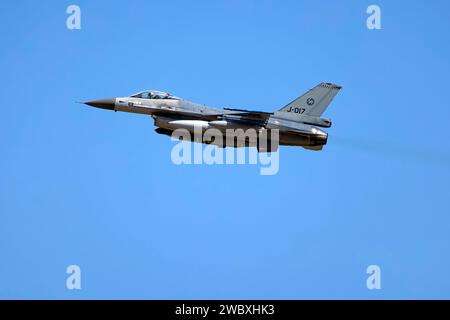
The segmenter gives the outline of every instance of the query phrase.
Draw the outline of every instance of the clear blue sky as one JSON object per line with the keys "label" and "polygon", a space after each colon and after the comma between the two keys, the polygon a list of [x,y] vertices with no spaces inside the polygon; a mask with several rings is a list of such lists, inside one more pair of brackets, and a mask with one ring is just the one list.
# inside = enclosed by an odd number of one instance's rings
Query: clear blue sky
{"label": "clear blue sky", "polygon": [[[76,1],[82,12],[82,30],[66,30],[68,1],[17,1],[0,3],[1,136],[0,233],[0,298],[160,298],[291,299],[310,298],[450,298],[450,145],[449,140],[450,6],[448,1],[376,1],[382,8],[382,31],[369,31],[366,27],[366,8],[372,1]],[[343,88],[325,115],[333,119],[329,142],[322,153],[296,148],[281,147],[279,174],[261,177],[257,165],[199,166],[175,166],[169,157],[174,142],[155,133],[151,117],[111,112],[82,106],[74,102],[119,96],[150,88],[168,91],[189,100],[216,106],[229,106],[267,111],[276,110],[322,80],[339,83]],[[70,291],[65,288],[67,265],[78,264],[82,271],[82,291]],[[382,291],[371,291],[366,288],[366,268],[373,263],[382,269]]]}

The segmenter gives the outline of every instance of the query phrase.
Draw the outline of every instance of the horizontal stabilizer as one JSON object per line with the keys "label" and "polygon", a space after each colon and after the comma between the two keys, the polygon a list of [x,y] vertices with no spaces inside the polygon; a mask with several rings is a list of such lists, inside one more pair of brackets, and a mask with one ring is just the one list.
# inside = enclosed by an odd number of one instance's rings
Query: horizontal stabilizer
{"label": "horizontal stabilizer", "polygon": [[323,149],[323,145],[319,145],[317,146],[303,146],[304,149],[315,151],[321,151]]}

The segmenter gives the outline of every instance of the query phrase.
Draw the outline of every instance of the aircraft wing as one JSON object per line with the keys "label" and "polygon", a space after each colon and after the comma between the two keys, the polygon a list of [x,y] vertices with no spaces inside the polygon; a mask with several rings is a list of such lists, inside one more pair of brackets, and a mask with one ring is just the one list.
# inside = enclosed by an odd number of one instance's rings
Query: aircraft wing
{"label": "aircraft wing", "polygon": [[156,116],[175,117],[183,117],[201,119],[209,121],[213,121],[222,118],[226,118],[233,121],[248,122],[266,122],[273,113],[247,110],[242,109],[238,109],[224,108],[224,111],[219,113],[205,113],[193,112],[185,110],[175,109],[170,109],[160,109],[156,111],[152,114]]}
{"label": "aircraft wing", "polygon": [[243,119],[255,120],[266,121],[273,113],[268,112],[254,111],[247,110],[241,109],[224,108],[225,111],[224,116],[228,117],[231,116],[237,116]]}
{"label": "aircraft wing", "polygon": [[209,114],[204,114],[197,112],[193,112],[184,110],[176,109],[170,109],[166,108],[168,109],[160,109],[154,112],[153,115],[157,116],[168,117],[184,117],[198,119],[213,121],[218,119],[219,117],[223,115],[223,113]]}

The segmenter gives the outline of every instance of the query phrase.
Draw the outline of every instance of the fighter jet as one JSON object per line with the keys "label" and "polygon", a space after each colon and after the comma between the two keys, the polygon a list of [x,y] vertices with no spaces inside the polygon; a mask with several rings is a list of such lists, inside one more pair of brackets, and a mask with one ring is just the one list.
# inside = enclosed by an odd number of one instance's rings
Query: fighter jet
{"label": "fighter jet", "polygon": [[[211,129],[216,129],[223,134],[224,139],[202,137],[200,141],[192,137],[191,141],[214,144],[220,147],[235,147],[256,146],[259,152],[277,152],[278,145],[299,146],[311,150],[321,150],[327,142],[328,134],[320,128],[329,128],[332,124],[331,120],[321,117],[333,99],[342,87],[332,83],[321,83],[275,112],[266,112],[229,108],[215,108],[188,101],[165,92],[153,90],[146,90],[129,96],[90,101],[83,103],[90,106],[103,109],[149,115],[153,118],[157,133],[170,136],[178,129],[184,129],[193,134]],[[259,134],[254,138],[244,137],[243,142],[238,139],[226,139],[230,132],[234,133],[239,129],[245,130],[253,129]],[[278,142],[271,141],[271,132],[278,128]],[[270,141],[261,144],[262,134]]]}

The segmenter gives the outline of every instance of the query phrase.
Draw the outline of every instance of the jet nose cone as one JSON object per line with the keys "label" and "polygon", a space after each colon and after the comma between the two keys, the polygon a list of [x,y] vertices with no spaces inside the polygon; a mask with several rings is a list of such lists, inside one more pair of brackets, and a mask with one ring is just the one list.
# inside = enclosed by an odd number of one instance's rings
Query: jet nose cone
{"label": "jet nose cone", "polygon": [[94,107],[99,108],[110,110],[114,110],[115,108],[115,103],[116,99],[114,98],[109,98],[105,99],[97,100],[85,102],[84,104]]}

